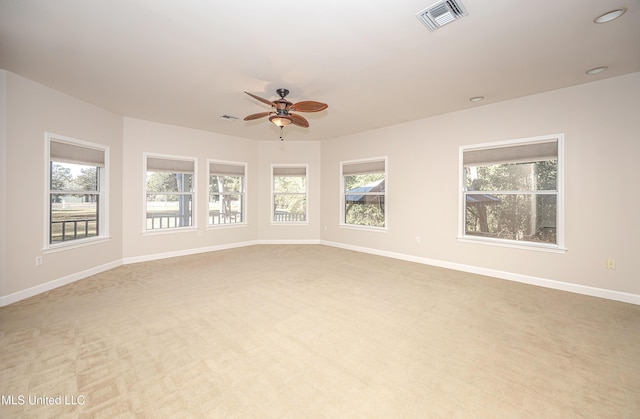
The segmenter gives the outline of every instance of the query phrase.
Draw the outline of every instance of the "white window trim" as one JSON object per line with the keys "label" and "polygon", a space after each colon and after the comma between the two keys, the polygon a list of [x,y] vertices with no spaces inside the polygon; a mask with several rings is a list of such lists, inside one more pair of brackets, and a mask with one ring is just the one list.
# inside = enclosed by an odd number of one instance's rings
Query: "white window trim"
{"label": "white window trim", "polygon": [[[45,168],[44,219],[44,234],[43,241],[44,245],[42,250],[44,254],[68,250],[104,242],[110,239],[109,231],[109,187],[110,147],[103,145],[53,133],[44,132],[45,148]],[[67,143],[73,145],[104,151],[104,167],[101,171],[99,190],[99,200],[98,215],[100,219],[98,226],[99,231],[97,236],[72,240],[67,242],[52,244],[49,242],[50,232],[50,171],[50,144],[52,140],[56,142]]]}
{"label": "white window trim", "polygon": [[[380,157],[368,158],[342,161],[339,163],[340,177],[340,188],[339,211],[340,217],[338,225],[341,228],[359,230],[378,232],[389,232],[389,221],[388,217],[389,209],[388,195],[389,187],[389,173],[388,156],[382,156]],[[378,162],[384,160],[385,187],[385,196],[384,227],[370,226],[366,226],[354,224],[347,224],[345,221],[345,189],[343,169],[345,165],[372,162]]]}
{"label": "white window trim", "polygon": [[[458,215],[458,234],[457,238],[459,242],[539,251],[557,253],[563,253],[567,251],[565,244],[565,207],[564,202],[565,198],[564,187],[564,133],[502,141],[491,142],[473,145],[459,146],[459,163],[458,170],[459,174]],[[465,235],[465,182],[463,157],[465,151],[477,150],[516,145],[523,145],[543,142],[557,139],[558,151],[558,168],[556,178],[557,185],[556,244],[531,242]]]}
{"label": "white window trim", "polygon": [[[143,152],[143,163],[142,180],[143,184],[142,205],[142,235],[148,235],[167,234],[171,233],[190,232],[198,229],[198,220],[197,215],[198,211],[197,204],[197,172],[198,170],[196,157],[181,156],[148,152]],[[192,181],[192,226],[167,228],[165,229],[147,230],[146,225],[146,207],[147,185],[146,177],[147,171],[147,164],[148,158],[153,158],[193,162],[194,171]]]}
{"label": "white window trim", "polygon": [[[207,172],[207,198],[205,203],[206,207],[205,213],[207,217],[206,225],[208,229],[220,229],[229,228],[244,227],[248,225],[248,193],[248,163],[244,162],[229,161],[213,159],[207,159],[207,164],[206,168]],[[210,163],[215,163],[233,165],[244,166],[243,194],[242,223],[224,224],[209,224],[208,218],[209,210],[209,206],[210,172]]]}
{"label": "white window trim", "polygon": [[[271,191],[270,198],[270,225],[287,226],[293,226],[308,225],[310,222],[309,210],[310,206],[309,197],[309,189],[310,181],[309,164],[271,164],[270,175],[270,187]],[[305,168],[306,179],[305,186],[305,221],[275,221],[274,204],[275,206],[274,197],[275,193],[274,188],[274,168]]]}

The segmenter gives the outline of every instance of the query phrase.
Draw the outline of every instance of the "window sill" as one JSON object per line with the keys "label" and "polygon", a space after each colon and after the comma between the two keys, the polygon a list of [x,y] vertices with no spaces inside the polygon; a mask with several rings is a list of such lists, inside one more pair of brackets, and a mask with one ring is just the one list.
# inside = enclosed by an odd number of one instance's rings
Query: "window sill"
{"label": "window sill", "polygon": [[270,225],[275,226],[302,226],[311,224],[307,221],[297,221],[299,222],[293,221],[285,221],[279,222],[275,221],[271,221]]}
{"label": "window sill", "polygon": [[521,242],[509,240],[497,239],[481,238],[457,237],[458,242],[466,243],[510,248],[535,251],[564,254],[569,250],[568,249],[555,245],[531,242]]}
{"label": "window sill", "polygon": [[49,246],[43,249],[42,254],[48,254],[66,251],[93,245],[107,242],[112,238],[109,236],[98,236],[100,237],[95,237],[83,239],[78,239],[67,242],[49,245]]}
{"label": "window sill", "polygon": [[170,228],[164,229],[148,230],[144,230],[142,233],[143,236],[150,235],[148,236],[167,234],[178,233],[193,232],[197,232],[199,228],[193,227],[182,227],[180,228]]}
{"label": "window sill", "polygon": [[377,232],[382,233],[387,233],[389,228],[385,227],[363,226],[359,225],[354,225],[341,223],[339,226],[340,228],[356,230],[365,231]]}
{"label": "window sill", "polygon": [[230,228],[237,228],[244,227],[248,226],[248,223],[242,222],[244,223],[237,223],[217,224],[213,224],[207,225],[207,230],[223,229]]}

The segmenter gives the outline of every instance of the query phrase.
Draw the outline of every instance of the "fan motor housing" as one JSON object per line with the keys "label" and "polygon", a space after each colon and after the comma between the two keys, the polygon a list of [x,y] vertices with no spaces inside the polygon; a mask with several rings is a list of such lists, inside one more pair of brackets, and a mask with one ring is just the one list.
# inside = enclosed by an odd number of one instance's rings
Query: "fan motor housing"
{"label": "fan motor housing", "polygon": [[279,96],[284,99],[284,97],[285,97],[289,94],[289,90],[285,88],[278,88],[276,91]]}

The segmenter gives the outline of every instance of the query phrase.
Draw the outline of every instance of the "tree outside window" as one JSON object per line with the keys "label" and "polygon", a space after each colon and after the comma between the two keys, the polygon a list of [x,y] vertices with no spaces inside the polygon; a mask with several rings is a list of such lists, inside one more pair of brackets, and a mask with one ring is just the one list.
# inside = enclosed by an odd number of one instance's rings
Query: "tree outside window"
{"label": "tree outside window", "polygon": [[307,222],[307,185],[306,166],[274,166],[272,179],[273,201],[273,216],[272,220],[275,222]]}
{"label": "tree outside window", "polygon": [[99,233],[98,203],[99,199],[99,167],[51,161],[50,166],[50,228],[49,243],[53,244],[81,238],[96,237]]}
{"label": "tree outside window", "polygon": [[467,149],[463,151],[464,197],[464,237],[497,239],[521,242],[534,242],[554,245],[558,245],[559,191],[559,168],[558,139],[534,142],[512,143],[502,144],[498,146],[478,149]]}
{"label": "tree outside window", "polygon": [[369,174],[344,176],[345,192],[345,224],[379,227],[384,227],[385,223],[385,173]]}
{"label": "tree outside window", "polygon": [[106,204],[106,184],[108,155],[108,147],[70,138],[47,133],[46,138],[49,155],[47,163],[47,187],[49,194],[49,206],[46,247],[61,245],[66,242],[77,241],[107,235]]}
{"label": "tree outside window", "polygon": [[343,225],[350,225],[377,228],[386,228],[386,159],[379,159],[342,162],[342,202],[343,206],[342,221]]}
{"label": "tree outside window", "polygon": [[181,160],[148,156],[147,161],[147,167],[145,188],[146,192],[146,216],[145,229],[150,230],[193,227],[194,173],[194,160]]}
{"label": "tree outside window", "polygon": [[245,196],[245,165],[232,163],[210,161],[209,166],[209,225],[239,224],[245,222],[244,216]]}

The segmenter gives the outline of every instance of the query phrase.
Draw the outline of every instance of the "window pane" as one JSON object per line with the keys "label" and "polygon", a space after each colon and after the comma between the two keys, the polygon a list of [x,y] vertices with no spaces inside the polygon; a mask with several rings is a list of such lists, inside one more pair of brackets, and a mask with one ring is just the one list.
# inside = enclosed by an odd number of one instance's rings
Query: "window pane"
{"label": "window pane", "polygon": [[243,191],[242,182],[243,184],[243,176],[232,176],[214,175],[210,175],[210,192],[218,193],[223,192],[234,192],[239,193]]}
{"label": "window pane", "polygon": [[532,163],[512,163],[465,167],[465,175],[466,179],[465,186],[467,191],[525,191],[556,190],[557,164],[557,160],[551,160]]}
{"label": "window pane", "polygon": [[189,194],[180,195],[162,194],[147,194],[146,205],[146,227],[148,230],[153,229],[160,229],[192,226],[192,196]]}
{"label": "window pane", "polygon": [[306,177],[302,176],[274,176],[274,192],[279,193],[306,193]]}
{"label": "window pane", "polygon": [[306,194],[276,194],[274,197],[274,221],[306,221]]}
{"label": "window pane", "polygon": [[224,224],[243,223],[243,195],[235,194],[211,194],[209,202],[209,224],[212,225]]}
{"label": "window pane", "polygon": [[379,227],[385,227],[385,196],[381,194],[379,195],[346,195],[345,206],[345,224]]}
{"label": "window pane", "polygon": [[345,196],[344,200],[345,206],[345,223],[355,225],[378,227],[385,227],[385,173],[366,173],[368,174],[348,175],[344,176],[344,180]]}
{"label": "window pane", "polygon": [[466,194],[466,213],[465,222],[467,235],[526,241],[536,241],[556,244],[556,219],[557,195],[551,194]]}
{"label": "window pane", "polygon": [[147,171],[147,192],[191,192],[192,188],[193,174],[166,172],[157,172]]}
{"label": "window pane", "polygon": [[50,189],[57,191],[98,191],[98,167],[78,164],[55,162],[51,161],[50,185]]}
{"label": "window pane", "polygon": [[98,194],[50,194],[50,201],[51,208],[50,241],[51,244],[66,241],[90,237],[98,236]]}
{"label": "window pane", "polygon": [[384,181],[385,177],[385,173],[372,173],[370,174],[354,175],[344,176],[344,185],[346,193],[373,192],[385,192],[385,185]]}

